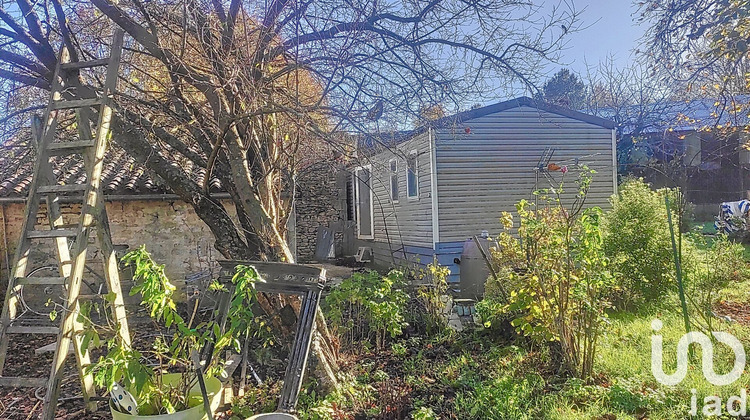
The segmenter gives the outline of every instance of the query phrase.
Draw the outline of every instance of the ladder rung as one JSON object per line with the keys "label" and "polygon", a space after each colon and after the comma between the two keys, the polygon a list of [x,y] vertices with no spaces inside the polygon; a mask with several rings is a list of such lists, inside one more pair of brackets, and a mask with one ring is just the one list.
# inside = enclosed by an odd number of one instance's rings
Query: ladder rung
{"label": "ladder rung", "polygon": [[102,66],[106,66],[109,62],[109,57],[104,59],[96,59],[88,61],[82,61],[66,63],[61,63],[61,68],[65,70],[73,70],[77,69],[98,67]]}
{"label": "ladder rung", "polygon": [[37,187],[37,192],[41,194],[57,193],[70,192],[81,192],[86,191],[87,185],[83,184],[72,184],[68,185],[46,185]]}
{"label": "ladder rung", "polygon": [[86,149],[96,146],[94,141],[74,141],[72,142],[53,143],[48,146],[48,150],[50,153],[50,155],[56,155],[77,153],[81,153],[86,151]]}
{"label": "ladder rung", "polygon": [[22,278],[16,278],[15,283],[19,285],[64,285],[66,282],[66,278],[62,277],[26,277]]}
{"label": "ladder rung", "polygon": [[67,100],[56,101],[52,103],[52,109],[55,110],[68,109],[88,107],[101,105],[104,101],[100,98],[91,98],[93,99]]}
{"label": "ladder rung", "polygon": [[44,334],[55,335],[59,333],[59,327],[49,326],[16,326],[10,325],[6,330],[7,333],[12,334]]}
{"label": "ladder rung", "polygon": [[56,224],[55,229],[77,229],[79,225],[78,223],[74,223],[70,224],[63,224],[57,225]]}
{"label": "ladder rung", "polygon": [[0,386],[5,387],[14,387],[18,388],[25,387],[35,387],[33,388],[43,387],[47,386],[48,378],[30,377],[0,377]]}
{"label": "ladder rung", "polygon": [[56,238],[65,237],[72,238],[77,236],[78,232],[76,230],[59,229],[55,230],[44,230],[40,231],[36,230],[29,231],[27,234],[27,238],[33,239]]}

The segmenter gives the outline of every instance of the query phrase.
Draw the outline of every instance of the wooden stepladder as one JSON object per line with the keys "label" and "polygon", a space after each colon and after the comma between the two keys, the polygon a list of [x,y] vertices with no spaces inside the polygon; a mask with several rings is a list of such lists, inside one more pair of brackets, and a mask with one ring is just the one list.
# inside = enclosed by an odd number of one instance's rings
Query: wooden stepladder
{"label": "wooden stepladder", "polygon": [[[0,386],[47,387],[43,409],[43,419],[54,419],[66,359],[72,342],[87,409],[96,406],[91,400],[95,393],[92,376],[84,371],[90,363],[89,355],[81,349],[81,325],[79,321],[80,294],[91,230],[95,230],[109,293],[115,298],[111,300],[112,316],[125,343],[130,344],[130,339],[120,282],[116,255],[113,246],[101,188],[101,179],[112,117],[111,100],[116,88],[123,44],[124,32],[118,28],[115,32],[109,58],[71,62],[71,52],[63,46],[54,74],[48,105],[36,135],[37,157],[30,186],[22,232],[16,251],[13,271],[9,282],[0,320]],[[49,378],[10,377],[2,375],[9,345],[9,337],[14,334],[57,334],[57,342]],[[62,285],[65,291],[59,326],[29,325],[17,309],[20,294],[24,287]],[[81,185],[61,185],[55,178],[50,160],[53,156],[82,155],[86,171],[86,182]],[[30,253],[34,250],[45,250],[43,241],[53,241],[59,268],[60,277],[28,277]],[[58,119],[64,111],[75,111],[79,139],[72,141],[57,141]],[[97,67],[107,67],[103,89],[94,89],[82,85],[79,75],[82,70]],[[61,198],[81,203],[81,211],[76,222],[64,221],[60,208]],[[46,214],[50,229],[40,230],[36,225],[42,199],[46,202]],[[92,130],[91,121],[97,121]]]}

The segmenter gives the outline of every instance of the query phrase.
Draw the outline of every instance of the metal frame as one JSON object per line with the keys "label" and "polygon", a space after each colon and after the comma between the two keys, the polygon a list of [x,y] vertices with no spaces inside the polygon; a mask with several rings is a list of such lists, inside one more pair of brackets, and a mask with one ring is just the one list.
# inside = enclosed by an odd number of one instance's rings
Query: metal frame
{"label": "metal frame", "polygon": [[[219,261],[221,268],[220,280],[225,283],[230,282],[236,271],[237,265],[245,265],[254,267],[263,281],[255,284],[256,290],[267,293],[290,295],[299,295],[302,299],[295,336],[286,371],[278,408],[278,412],[294,413],[297,402],[312,342],[316,315],[323,289],[326,283],[325,270],[317,267],[294,264],[228,260]],[[225,305],[229,305],[229,299],[225,299]],[[226,313],[228,306],[220,313]]]}

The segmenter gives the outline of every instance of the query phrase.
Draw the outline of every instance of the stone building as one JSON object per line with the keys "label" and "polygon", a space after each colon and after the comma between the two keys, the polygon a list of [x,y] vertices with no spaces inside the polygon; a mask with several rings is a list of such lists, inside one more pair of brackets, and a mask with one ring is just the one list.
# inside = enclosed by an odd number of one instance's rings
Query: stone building
{"label": "stone building", "polygon": [[[165,270],[170,279],[179,286],[183,293],[191,293],[201,282],[205,285],[214,273],[216,260],[223,257],[215,250],[212,233],[196,214],[190,205],[182,201],[164,185],[119,148],[113,146],[108,152],[103,178],[103,188],[114,244],[123,250],[145,245],[156,261],[165,265]],[[291,242],[297,244],[298,262],[308,262],[314,259],[316,233],[318,226],[325,226],[339,219],[343,206],[338,197],[337,176],[339,165],[334,162],[319,162],[302,169],[297,177],[298,193],[295,199],[295,235],[290,232]],[[15,248],[20,236],[25,207],[25,200],[32,177],[34,154],[27,146],[5,143],[0,154],[0,286],[4,290],[13,262]],[[53,162],[56,175],[67,184],[82,183],[85,178],[82,163],[73,157],[67,157]],[[56,263],[51,252],[37,251],[31,255],[31,270]],[[80,211],[79,204],[62,203],[62,213],[73,215]],[[228,199],[217,179],[212,185],[214,196],[221,199]],[[201,178],[203,168],[195,168],[193,174]],[[233,208],[232,204],[224,206],[230,212]],[[46,224],[46,220],[40,218],[37,223]],[[89,258],[97,258],[93,251]],[[90,264],[95,267],[101,264]]]}

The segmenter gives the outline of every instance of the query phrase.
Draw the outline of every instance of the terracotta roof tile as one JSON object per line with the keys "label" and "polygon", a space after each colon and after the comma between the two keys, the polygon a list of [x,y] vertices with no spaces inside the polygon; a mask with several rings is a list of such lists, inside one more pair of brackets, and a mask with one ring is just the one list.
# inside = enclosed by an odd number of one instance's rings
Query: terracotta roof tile
{"label": "terracotta roof tile", "polygon": [[[158,177],[154,176],[116,144],[112,144],[105,155],[105,165],[102,176],[103,188],[104,193],[110,195],[129,195],[162,194],[171,192]],[[31,182],[34,167],[35,151],[26,141],[10,140],[0,146],[0,197],[25,197],[28,193],[28,187]],[[77,155],[53,157],[52,164],[53,173],[60,184],[81,184],[85,182],[86,176],[82,157]],[[201,182],[205,175],[205,170],[190,163],[181,165],[174,159],[172,165],[183,167],[196,181]],[[213,179],[210,186],[213,191],[222,191],[221,182],[217,179]]]}

